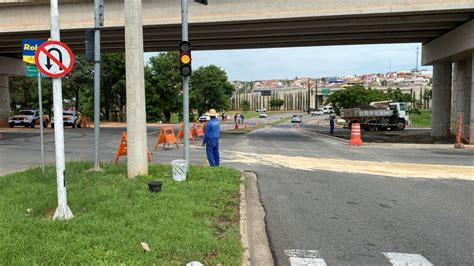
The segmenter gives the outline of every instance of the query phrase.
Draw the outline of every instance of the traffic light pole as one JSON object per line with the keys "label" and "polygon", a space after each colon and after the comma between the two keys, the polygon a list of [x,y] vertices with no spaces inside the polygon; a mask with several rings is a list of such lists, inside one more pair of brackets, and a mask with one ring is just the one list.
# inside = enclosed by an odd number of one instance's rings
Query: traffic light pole
{"label": "traffic light pole", "polygon": [[[188,165],[190,164],[189,157],[189,76],[182,76],[183,88],[183,106],[184,138],[184,159]],[[188,0],[181,0],[181,8],[182,30],[182,41],[188,41]]]}

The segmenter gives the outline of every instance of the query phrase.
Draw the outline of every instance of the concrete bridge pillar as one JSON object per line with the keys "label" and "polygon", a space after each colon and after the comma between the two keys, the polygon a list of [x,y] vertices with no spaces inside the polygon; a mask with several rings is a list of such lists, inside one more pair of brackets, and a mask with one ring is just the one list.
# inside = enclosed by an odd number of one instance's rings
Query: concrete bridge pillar
{"label": "concrete bridge pillar", "polygon": [[[470,85],[470,94],[469,101],[468,103],[466,98],[466,107],[469,111],[469,115],[467,117],[466,122],[470,122],[469,123],[466,128],[465,135],[469,140],[469,144],[474,144],[474,50],[472,53],[470,63],[468,59],[467,63],[471,66],[467,68],[467,80],[466,84]],[[469,86],[468,89],[469,91]]]}
{"label": "concrete bridge pillar", "polygon": [[431,137],[445,137],[450,135],[450,127],[451,105],[451,101],[452,67],[452,63],[437,63],[433,65],[432,107],[432,114]]}
{"label": "concrete bridge pillar", "polygon": [[8,127],[8,120],[10,112],[10,101],[8,76],[6,75],[0,75],[0,128],[7,127]]}

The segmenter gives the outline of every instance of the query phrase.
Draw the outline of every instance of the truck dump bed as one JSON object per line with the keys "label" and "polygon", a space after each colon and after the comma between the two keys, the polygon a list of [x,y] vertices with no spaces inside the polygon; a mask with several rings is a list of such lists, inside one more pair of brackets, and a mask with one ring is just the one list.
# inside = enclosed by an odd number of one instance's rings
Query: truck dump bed
{"label": "truck dump bed", "polygon": [[392,116],[393,112],[392,110],[382,109],[376,109],[366,110],[359,108],[351,108],[349,109],[343,109],[342,108],[340,117],[346,120],[357,120],[363,118],[378,118],[387,117]]}

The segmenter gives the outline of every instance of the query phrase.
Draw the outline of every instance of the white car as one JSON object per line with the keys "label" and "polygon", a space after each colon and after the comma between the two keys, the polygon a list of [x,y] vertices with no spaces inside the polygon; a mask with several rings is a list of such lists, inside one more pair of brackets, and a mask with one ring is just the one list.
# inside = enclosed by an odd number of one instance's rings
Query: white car
{"label": "white car", "polygon": [[324,113],[323,109],[319,108],[318,110],[314,111],[311,112],[312,117],[313,116],[316,115],[323,115]]}
{"label": "white car", "polygon": [[259,114],[259,118],[267,118],[268,117],[267,114],[268,113],[262,112]]}
{"label": "white car", "polygon": [[198,121],[202,123],[206,122],[210,120],[210,116],[204,115],[203,115],[199,117]]}

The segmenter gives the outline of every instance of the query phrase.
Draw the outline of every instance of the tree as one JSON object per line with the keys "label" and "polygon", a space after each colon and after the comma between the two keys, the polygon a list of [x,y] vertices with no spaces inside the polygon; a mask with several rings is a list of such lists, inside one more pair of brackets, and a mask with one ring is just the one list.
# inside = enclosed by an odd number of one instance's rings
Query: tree
{"label": "tree", "polygon": [[272,109],[273,110],[277,108],[278,108],[278,111],[284,104],[284,100],[280,99],[272,99],[270,102],[270,106]]}
{"label": "tree", "polygon": [[147,103],[147,118],[151,120],[162,120],[162,116],[166,122],[170,121],[172,113],[177,112],[182,112],[182,101],[180,95],[181,87],[181,77],[179,73],[179,66],[178,53],[175,52],[171,53],[161,53],[157,56],[151,57],[150,60],[145,69],[146,105]]}
{"label": "tree", "polygon": [[388,99],[393,101],[394,102],[411,102],[413,97],[412,96],[411,94],[406,94],[402,93],[400,89],[398,88],[394,90],[392,88],[388,88],[387,93]]}
{"label": "tree", "polygon": [[122,53],[111,53],[109,54],[105,54],[101,56],[101,105],[103,107],[105,119],[109,121],[111,120],[110,111],[112,110],[119,113],[119,120],[124,122],[126,99],[125,72],[125,55]]}
{"label": "tree", "polygon": [[245,112],[249,111],[250,108],[250,104],[248,100],[243,100],[240,104],[242,110]]}
{"label": "tree", "polygon": [[93,90],[93,64],[85,60],[84,56],[75,56],[75,63],[72,71],[67,75],[63,79],[63,89],[64,93],[63,97],[69,99],[74,99],[74,105],[75,109],[81,111],[82,109],[80,103],[81,95],[81,91],[89,90]]}
{"label": "tree", "polygon": [[203,67],[201,67],[195,70],[192,75],[190,81],[190,103],[191,107],[197,110],[199,115],[201,115],[210,109],[215,109],[219,111],[228,109],[229,101],[234,89],[233,85],[229,82],[225,71],[214,65]]}
{"label": "tree", "polygon": [[326,104],[332,104],[336,113],[340,115],[340,109],[345,108],[353,108],[360,105],[367,104],[371,102],[376,101],[389,100],[388,95],[380,91],[371,89],[367,89],[362,86],[357,85],[347,88],[349,89],[340,90],[328,96],[328,99],[326,100]]}

